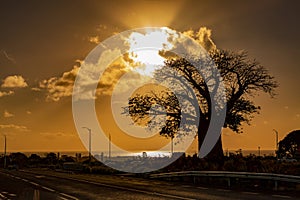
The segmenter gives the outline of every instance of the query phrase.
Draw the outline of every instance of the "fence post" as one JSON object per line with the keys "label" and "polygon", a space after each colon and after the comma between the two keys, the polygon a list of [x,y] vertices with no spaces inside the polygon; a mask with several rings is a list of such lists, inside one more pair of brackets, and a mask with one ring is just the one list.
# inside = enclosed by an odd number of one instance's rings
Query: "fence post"
{"label": "fence post", "polygon": [[279,181],[275,180],[275,187],[274,188],[276,192],[278,189],[278,182]]}

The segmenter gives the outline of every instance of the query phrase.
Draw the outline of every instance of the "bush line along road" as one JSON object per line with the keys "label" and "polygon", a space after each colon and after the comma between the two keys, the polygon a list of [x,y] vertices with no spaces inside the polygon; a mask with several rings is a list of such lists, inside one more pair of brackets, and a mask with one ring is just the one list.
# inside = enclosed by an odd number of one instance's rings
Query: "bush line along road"
{"label": "bush line along road", "polygon": [[177,199],[182,200],[211,199],[221,200],[244,199],[268,200],[271,199],[300,199],[300,198],[290,194],[272,193],[263,194],[259,192],[243,191],[236,191],[225,189],[218,189],[203,187],[192,185],[176,183],[123,176],[75,174],[62,173],[49,170],[28,170],[12,171],[0,170],[0,181],[0,199],[67,199],[71,200],[80,199],[137,199],[153,200],[160,199]]}

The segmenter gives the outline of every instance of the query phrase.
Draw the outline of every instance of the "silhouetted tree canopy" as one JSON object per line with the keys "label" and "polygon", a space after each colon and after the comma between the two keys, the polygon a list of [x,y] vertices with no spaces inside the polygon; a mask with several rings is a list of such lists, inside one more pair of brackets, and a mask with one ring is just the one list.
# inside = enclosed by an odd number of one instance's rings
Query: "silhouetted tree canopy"
{"label": "silhouetted tree canopy", "polygon": [[[284,139],[279,142],[278,154],[280,158],[284,157],[293,158],[297,158],[295,157],[299,156],[300,142],[300,130],[295,130],[291,132],[284,138]],[[297,154],[298,152],[298,156]]]}
{"label": "silhouetted tree canopy", "polygon": [[32,165],[36,165],[41,164],[42,159],[39,155],[35,154],[31,154],[28,159],[29,159],[29,164]]}
{"label": "silhouetted tree canopy", "polygon": [[47,152],[46,159],[45,157],[47,164],[57,164],[58,159],[56,154],[52,152],[48,153]]}
{"label": "silhouetted tree canopy", "polygon": [[15,153],[12,153],[10,156],[12,161],[12,165],[13,164],[19,165],[17,166],[21,168],[27,165],[28,160],[27,156],[23,153],[19,152]]}
{"label": "silhouetted tree canopy", "polygon": [[[224,126],[238,133],[242,133],[242,126],[244,123],[249,124],[254,115],[259,112],[261,106],[255,105],[252,99],[261,92],[269,94],[272,98],[275,94],[275,90],[278,85],[273,76],[270,75],[267,69],[255,60],[249,59],[246,52],[233,52],[225,50],[215,50],[210,52],[210,56],[219,70],[225,88],[226,104],[226,117]],[[189,91],[195,95],[185,97],[197,100],[199,108],[200,123],[198,127],[198,140],[199,150],[207,132],[211,117],[212,109],[219,109],[212,107],[211,98],[211,94],[210,87],[217,88],[220,83],[217,77],[213,77],[214,73],[211,76],[204,78],[194,66],[185,59],[175,57],[165,61],[165,67],[170,70],[158,70],[155,76],[162,80],[174,77],[173,71],[181,75],[179,81],[184,82],[180,79],[185,79],[191,87],[193,91]],[[174,137],[179,126],[180,120],[185,117],[192,121],[194,116],[183,116],[180,112],[180,107],[175,95],[169,91],[161,92],[160,90],[159,94],[143,94],[137,95],[129,99],[127,110],[134,121],[137,122],[150,114],[153,110],[150,109],[153,104],[158,104],[164,107],[167,113],[166,125],[161,129],[160,134],[165,136]],[[220,138],[217,147],[219,156],[223,155],[221,140]],[[200,63],[204,67],[206,63]],[[153,120],[149,118],[149,123]],[[208,78],[210,81],[208,85]]]}

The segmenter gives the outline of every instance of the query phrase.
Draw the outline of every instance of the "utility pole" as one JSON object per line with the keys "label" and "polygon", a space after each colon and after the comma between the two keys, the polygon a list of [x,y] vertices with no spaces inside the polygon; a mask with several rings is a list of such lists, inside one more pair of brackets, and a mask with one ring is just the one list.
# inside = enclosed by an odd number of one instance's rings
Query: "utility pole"
{"label": "utility pole", "polygon": [[260,146],[258,146],[258,156],[260,157],[261,152],[260,151]]}
{"label": "utility pole", "polygon": [[111,135],[109,133],[109,160],[111,157]]}
{"label": "utility pole", "polygon": [[6,135],[4,135],[4,168],[6,168],[6,152],[7,146]]}
{"label": "utility pole", "polygon": [[276,135],[275,134],[276,146],[275,151],[277,160],[278,158],[278,131],[274,129],[272,130],[274,131]]}
{"label": "utility pole", "polygon": [[172,135],[171,137],[171,157],[173,157],[174,149],[173,145],[173,141],[174,137]]}
{"label": "utility pole", "polygon": [[88,130],[89,134],[89,162],[91,162],[91,129],[87,127],[81,127]]}

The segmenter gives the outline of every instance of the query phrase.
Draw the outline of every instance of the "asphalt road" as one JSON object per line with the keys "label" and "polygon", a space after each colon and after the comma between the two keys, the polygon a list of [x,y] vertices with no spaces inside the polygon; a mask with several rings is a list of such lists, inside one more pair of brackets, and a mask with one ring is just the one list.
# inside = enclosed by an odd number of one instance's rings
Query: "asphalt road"
{"label": "asphalt road", "polygon": [[283,199],[300,199],[292,194],[284,195],[278,193],[270,194],[264,194],[256,192],[239,191],[235,191],[224,189],[215,189],[207,187],[201,187],[190,185],[181,185],[177,183],[171,183],[153,180],[148,180],[130,177],[114,176],[88,175],[80,175],[63,173],[59,173],[51,171],[3,171],[0,171],[0,199],[9,199],[36,200],[40,199],[44,200],[61,199],[89,199],[93,200],[102,199],[111,199],[130,200],[128,199],[157,200],[165,199],[192,200],[200,199],[207,200],[228,200],[243,199],[250,200],[254,199],[258,200]]}
{"label": "asphalt road", "polygon": [[29,200],[46,199],[65,199],[64,195],[59,194],[52,191],[49,191],[40,187],[37,187],[37,185],[29,180],[22,178],[21,178],[1,172],[0,175],[0,198],[1,200],[16,199],[24,200],[31,199]]}

